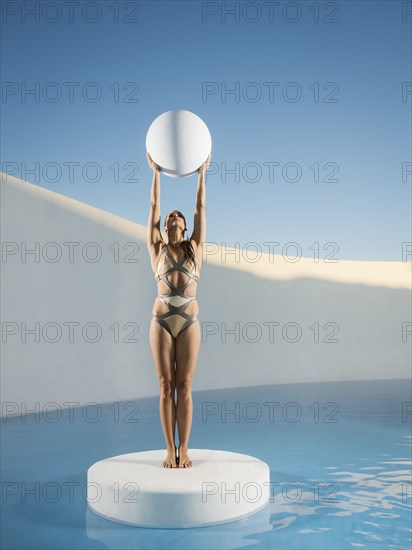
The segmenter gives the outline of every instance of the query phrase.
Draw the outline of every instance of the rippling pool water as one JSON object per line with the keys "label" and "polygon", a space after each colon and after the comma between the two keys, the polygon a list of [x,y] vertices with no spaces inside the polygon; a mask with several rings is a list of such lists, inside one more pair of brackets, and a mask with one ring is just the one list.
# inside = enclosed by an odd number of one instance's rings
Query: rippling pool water
{"label": "rippling pool water", "polygon": [[271,472],[271,500],[265,509],[243,520],[218,526],[193,529],[145,529],[114,523],[97,516],[87,508],[85,490],[87,469],[95,462],[109,456],[144,450],[165,448],[156,398],[61,411],[60,419],[53,413],[10,418],[2,423],[1,450],[2,487],[1,532],[1,549],[86,549],[99,548],[122,549],[233,549],[246,547],[272,549],[320,549],[391,548],[411,550],[412,483],[411,462],[412,428],[411,380],[398,380],[277,385],[193,393],[194,415],[189,448],[199,448],[220,449],[252,455],[269,464]]}

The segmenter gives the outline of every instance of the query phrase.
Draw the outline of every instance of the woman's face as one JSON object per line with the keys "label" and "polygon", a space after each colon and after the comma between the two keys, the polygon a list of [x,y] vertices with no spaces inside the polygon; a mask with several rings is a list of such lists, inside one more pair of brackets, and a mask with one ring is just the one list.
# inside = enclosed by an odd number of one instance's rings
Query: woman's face
{"label": "woman's face", "polygon": [[176,210],[175,210],[168,214],[168,215],[166,219],[165,226],[168,230],[173,227],[178,228],[183,232],[186,226],[185,220],[182,213]]}

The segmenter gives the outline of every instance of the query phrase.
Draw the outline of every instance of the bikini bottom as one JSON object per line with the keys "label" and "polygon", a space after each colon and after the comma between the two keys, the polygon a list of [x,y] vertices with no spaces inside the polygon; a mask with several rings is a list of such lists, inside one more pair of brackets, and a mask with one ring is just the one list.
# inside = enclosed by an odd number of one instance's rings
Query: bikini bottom
{"label": "bikini bottom", "polygon": [[157,298],[164,302],[170,310],[160,315],[153,315],[152,320],[160,324],[175,338],[182,332],[192,324],[198,321],[198,317],[195,315],[189,315],[184,311],[190,303],[196,300],[196,296],[186,297],[175,295],[163,295],[159,294]]}

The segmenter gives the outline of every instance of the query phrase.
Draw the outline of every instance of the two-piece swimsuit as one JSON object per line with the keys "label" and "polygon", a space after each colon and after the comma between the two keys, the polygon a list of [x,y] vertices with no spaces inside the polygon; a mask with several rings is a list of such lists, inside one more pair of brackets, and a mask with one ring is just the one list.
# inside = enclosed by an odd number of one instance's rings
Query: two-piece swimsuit
{"label": "two-piece swimsuit", "polygon": [[[188,286],[199,279],[200,273],[197,258],[194,267],[191,261],[184,256],[177,263],[171,255],[165,242],[162,247],[161,251],[154,275],[157,281],[162,280],[168,285],[171,290],[171,294],[158,294],[157,298],[165,303],[170,310],[160,315],[153,315],[152,319],[167,329],[170,334],[175,338],[190,325],[198,321],[197,315],[188,315],[185,310],[189,304],[196,300],[196,296],[185,296],[184,292]],[[174,287],[168,279],[168,275],[176,271],[184,272],[189,278],[187,282],[182,286],[178,287]]]}

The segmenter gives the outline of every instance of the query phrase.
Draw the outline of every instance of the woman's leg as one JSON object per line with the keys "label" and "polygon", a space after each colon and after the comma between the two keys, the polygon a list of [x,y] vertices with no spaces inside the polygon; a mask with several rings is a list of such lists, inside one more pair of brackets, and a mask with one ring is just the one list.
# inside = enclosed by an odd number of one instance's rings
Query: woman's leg
{"label": "woman's leg", "polygon": [[176,422],[175,389],[176,385],[175,374],[175,342],[170,333],[157,322],[151,321],[149,336],[150,344],[154,361],[156,367],[160,389],[160,397],[159,410],[163,430],[167,447],[167,457],[163,464],[164,467],[176,467],[175,426]]}
{"label": "woman's leg", "polygon": [[176,359],[176,380],[177,398],[176,415],[178,427],[179,439],[179,467],[190,467],[192,464],[187,453],[192,420],[193,408],[192,395],[191,391],[194,373],[200,347],[201,330],[199,320],[189,326],[177,336],[176,341],[175,355]]}

